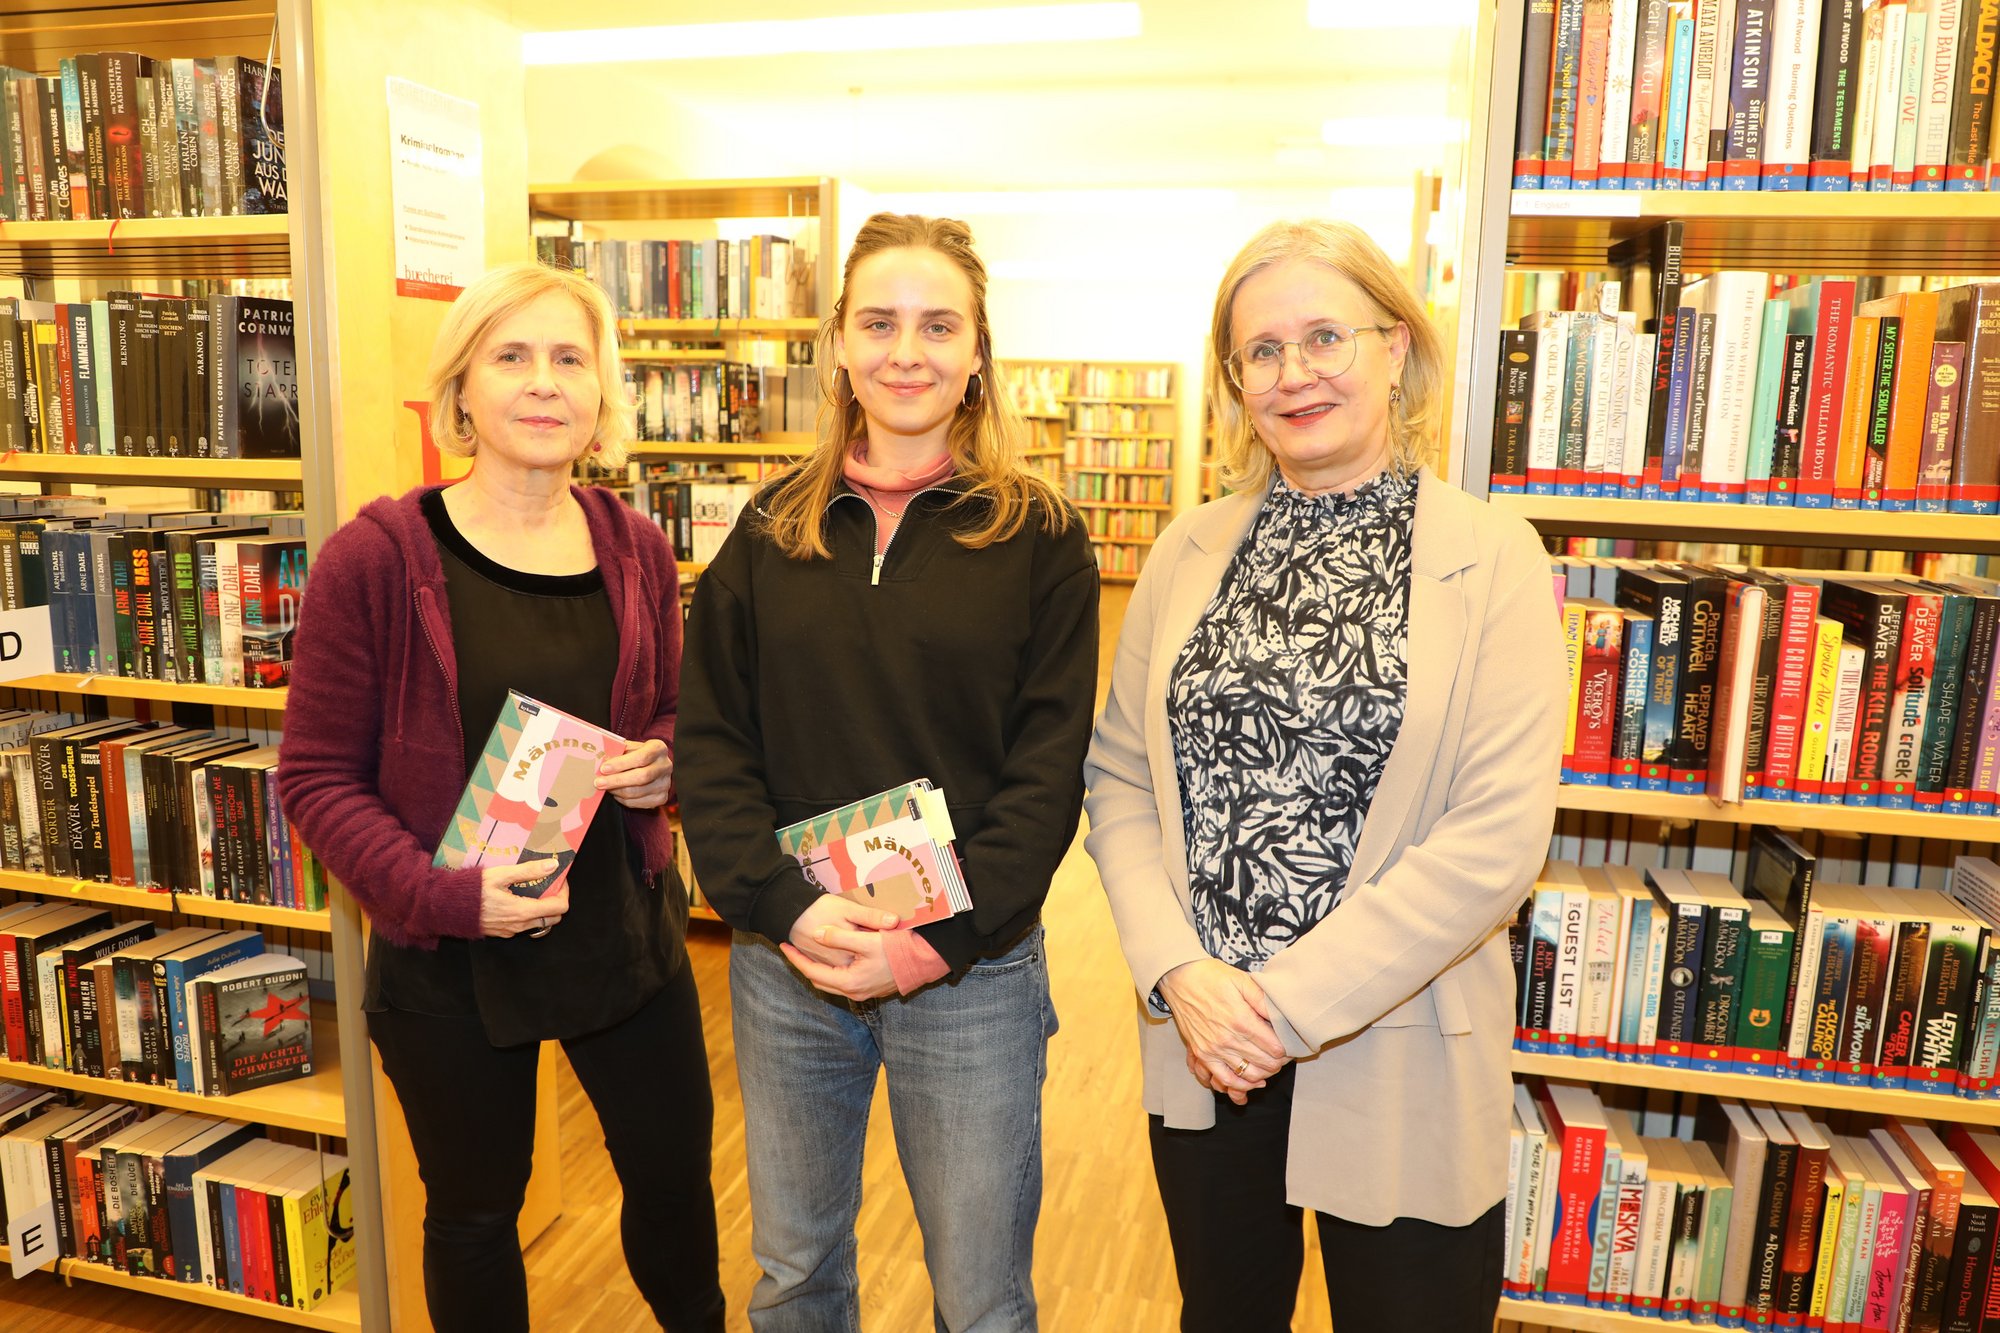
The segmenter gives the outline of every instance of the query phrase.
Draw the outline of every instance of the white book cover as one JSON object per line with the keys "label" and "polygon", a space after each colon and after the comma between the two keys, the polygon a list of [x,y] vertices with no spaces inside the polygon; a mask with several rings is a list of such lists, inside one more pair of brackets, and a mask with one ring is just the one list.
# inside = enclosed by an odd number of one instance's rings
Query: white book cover
{"label": "white book cover", "polygon": [[1621,1156],[1615,1208],[1612,1214],[1610,1231],[1612,1237],[1611,1260],[1605,1288],[1607,1302],[1615,1308],[1628,1303],[1634,1287],[1649,1165],[1645,1144],[1627,1113],[1607,1107],[1606,1121],[1618,1134],[1624,1147]]}
{"label": "white book cover", "polygon": [[62,1068],[64,1051],[61,997],[62,945],[36,954],[35,961],[41,1024],[39,1049],[30,1052],[30,1061],[51,1068]]}
{"label": "white book cover", "polygon": [[1927,80],[1925,65],[1932,0],[1907,0],[1904,19],[1905,27],[1899,45],[1901,56],[1900,90],[1892,155],[1892,182],[1901,185],[1913,178],[1916,155],[1920,109]]}
{"label": "white book cover", "polygon": [[1622,458],[1622,437],[1616,452],[1610,448],[1614,400],[1617,396],[1617,327],[1615,315],[1597,317],[1592,323],[1590,397],[1587,413],[1584,469],[1587,478],[1600,481]]}
{"label": "white book cover", "polygon": [[1522,1210],[1520,1197],[1527,1140],[1527,1135],[1518,1109],[1510,1109],[1510,1128],[1507,1193],[1505,1197],[1504,1228],[1508,1243],[1506,1251],[1508,1268],[1502,1279],[1511,1286],[1514,1282],[1512,1268],[1516,1252],[1514,1240],[1518,1236]]}
{"label": "white book cover", "polygon": [[1631,401],[1631,377],[1633,348],[1637,337],[1636,317],[1631,311],[1615,312],[1611,326],[1614,348],[1610,363],[1607,388],[1611,398],[1606,432],[1601,451],[1601,469],[1603,484],[1609,487],[1618,485],[1624,468]]}
{"label": "white book cover", "polygon": [[1638,1045],[1640,1052],[1649,1056],[1656,1043],[1665,974],[1665,965],[1670,923],[1670,912],[1667,905],[1655,895],[1650,915],[1644,991],[1642,998]]}
{"label": "white book cover", "polygon": [[1586,929],[1589,910],[1589,895],[1580,885],[1565,886],[1561,896],[1561,914],[1558,924],[1556,966],[1553,981],[1553,1000],[1549,1032],[1559,1038],[1566,1035],[1573,1039],[1569,1046],[1573,1050],[1583,1012],[1582,997]]}
{"label": "white book cover", "polygon": [[1832,718],[1828,728],[1826,769],[1823,784],[1823,803],[1838,803],[1852,765],[1861,686],[1866,665],[1867,651],[1862,645],[1842,642]]}
{"label": "white book cover", "polygon": [[1621,914],[1627,903],[1600,875],[1594,875],[1589,898],[1589,914],[1586,925],[1585,974],[1577,1047],[1581,1050],[1587,1046],[1602,1054],[1611,1039],[1616,985],[1619,975],[1617,947]]}
{"label": "white book cover", "polygon": [[1522,320],[1521,327],[1537,331],[1532,384],[1528,469],[1552,483],[1559,461],[1560,420],[1563,400],[1563,372],[1570,321],[1564,312],[1540,311]]}
{"label": "white book cover", "polygon": [[1672,1225],[1679,1192],[1678,1181],[1662,1175],[1656,1167],[1651,1172],[1645,1189],[1640,1238],[1636,1254],[1632,1302],[1635,1309],[1648,1300],[1656,1311],[1664,1300],[1672,1247]]}
{"label": "white book cover", "polygon": [[[1617,933],[1613,953],[1613,979],[1610,998],[1608,1044],[1614,1048],[1628,1040],[1628,1034],[1636,1035],[1636,1015],[1628,1021],[1625,1002],[1628,992],[1636,991],[1643,980],[1643,960],[1633,951],[1634,911],[1648,901],[1642,884],[1635,890],[1620,885],[1614,879],[1613,886],[1619,900],[1617,910]],[[1643,939],[1646,913],[1640,910],[1639,928]]]}
{"label": "white book cover", "polygon": [[1767,272],[1725,271],[1713,275],[1708,284],[1709,310],[1716,316],[1714,376],[1708,402],[1701,467],[1703,488],[1707,494],[1741,495],[1747,478],[1752,400],[1754,392],[1762,306],[1769,290],[1770,276]]}
{"label": "white book cover", "polygon": [[1880,78],[1883,11],[1881,0],[1868,0],[1862,10],[1856,31],[1858,45],[1854,66],[1854,95],[1851,103],[1853,119],[1850,137],[1850,180],[1857,182],[1867,181],[1872,156]]}
{"label": "white book cover", "polygon": [[1625,423],[1622,472],[1624,477],[1637,479],[1643,475],[1647,432],[1649,428],[1657,334],[1637,333],[1634,338],[1627,371],[1628,402]]}
{"label": "white book cover", "polygon": [[[1611,1119],[1607,1107],[1603,1173],[1601,1177],[1591,1227],[1593,1233],[1592,1254],[1587,1290],[1589,1299],[1602,1302],[1606,1294],[1613,1259],[1615,1211],[1623,1176],[1622,1156],[1626,1147],[1619,1135],[1619,1125]],[[1638,1146],[1636,1135],[1632,1141],[1634,1148]]]}
{"label": "white book cover", "polygon": [[1773,168],[1789,169],[1781,173],[1796,182],[1788,188],[1807,190],[1807,164],[1810,157],[1822,0],[1780,0],[1769,15],[1772,28],[1763,149],[1767,181]]}
{"label": "white book cover", "polygon": [[1747,1108],[1733,1099],[1719,1099],[1719,1104],[1730,1125],[1723,1166],[1733,1185],[1728,1242],[1720,1292],[1720,1304],[1724,1310],[1741,1308],[1748,1285],[1755,1219],[1769,1140]]}
{"label": "white book cover", "polygon": [[1709,156],[1710,130],[1716,106],[1716,85],[1729,81],[1726,71],[1732,62],[1729,53],[1722,48],[1719,5],[1701,4],[1695,16],[1694,40],[1688,83],[1682,168],[1689,183],[1706,179]]}
{"label": "white book cover", "polygon": [[1612,0],[1610,26],[1607,46],[1608,64],[1599,154],[1601,182],[1609,172],[1622,180],[1628,149],[1631,94],[1640,0]]}
{"label": "white book cover", "polygon": [[[1817,977],[1822,952],[1826,912],[1816,901],[1797,925],[1800,952],[1797,976],[1802,979]],[[1812,1025],[1810,1020],[1813,1004],[1813,988],[1802,981],[1794,989],[1792,1010],[1787,1035],[1787,1060],[1794,1068],[1804,1056]]]}
{"label": "white book cover", "polygon": [[1948,153],[1955,88],[1955,76],[1964,12],[1963,0],[1928,0],[1929,10],[1917,133],[1915,164],[1915,189],[1941,189]]}
{"label": "white book cover", "polygon": [[1519,1214],[1510,1233],[1510,1278],[1524,1294],[1533,1291],[1541,1284],[1552,1236],[1553,1210],[1545,1206],[1553,1177],[1548,1170],[1548,1137],[1544,1121],[1531,1091],[1525,1085],[1514,1085],[1514,1111],[1523,1124],[1525,1140]]}
{"label": "white book cover", "polygon": [[1907,6],[1904,0],[1884,0],[1880,7],[1881,19],[1874,118],[1870,151],[1871,189],[1887,190],[1896,153],[1897,127],[1900,113],[1904,64],[1904,40],[1907,23]]}

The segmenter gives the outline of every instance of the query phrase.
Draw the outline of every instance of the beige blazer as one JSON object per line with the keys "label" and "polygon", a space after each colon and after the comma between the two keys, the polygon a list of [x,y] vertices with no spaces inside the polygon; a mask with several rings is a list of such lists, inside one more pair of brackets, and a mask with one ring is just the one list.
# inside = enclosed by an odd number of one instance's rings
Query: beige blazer
{"label": "beige blazer", "polygon": [[[1549,847],[1567,703],[1566,667],[1548,560],[1533,530],[1423,471],[1413,527],[1405,712],[1334,911],[1267,962],[1258,978],[1281,1016],[1280,1033],[1298,1062],[1287,1166],[1288,1201],[1370,1226],[1412,1216],[1451,1226],[1472,1222],[1505,1195],[1515,983],[1503,926],[1522,900]],[[1137,585],[1120,636],[1109,697],[1087,758],[1089,851],[1097,863],[1139,997],[1145,1108],[1175,1128],[1206,1129],[1214,1123],[1213,1097],[1189,1075],[1177,1030],[1149,997],[1165,972],[1206,955],[1191,919],[1182,809],[1165,707],[1174,663],[1265,500],[1261,491],[1234,495],[1181,516],[1157,541]]]}

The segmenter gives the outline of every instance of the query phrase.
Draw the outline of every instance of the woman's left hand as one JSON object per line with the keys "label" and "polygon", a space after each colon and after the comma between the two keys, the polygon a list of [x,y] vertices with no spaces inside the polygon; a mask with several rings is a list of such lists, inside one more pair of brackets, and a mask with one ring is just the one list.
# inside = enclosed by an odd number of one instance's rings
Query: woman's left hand
{"label": "woman's left hand", "polygon": [[850,929],[829,926],[821,927],[814,937],[822,946],[852,954],[852,961],[842,966],[832,966],[819,962],[786,941],[779,946],[784,955],[807,980],[820,990],[858,1002],[897,994],[898,990],[885,950],[883,932],[866,929]]}
{"label": "woman's left hand", "polygon": [[671,786],[673,765],[666,743],[656,737],[636,742],[628,741],[624,753],[606,758],[598,765],[597,786],[629,808],[652,809],[666,804]]}

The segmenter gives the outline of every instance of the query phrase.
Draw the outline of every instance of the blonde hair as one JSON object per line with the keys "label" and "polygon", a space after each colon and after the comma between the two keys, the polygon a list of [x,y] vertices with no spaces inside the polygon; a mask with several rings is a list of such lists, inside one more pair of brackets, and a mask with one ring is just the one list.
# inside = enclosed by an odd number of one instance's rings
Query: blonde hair
{"label": "blonde hair", "polygon": [[982,388],[973,406],[960,405],[949,427],[946,441],[959,480],[966,484],[954,506],[981,497],[989,508],[983,522],[953,535],[962,545],[974,549],[1014,536],[1034,516],[1050,531],[1063,531],[1071,513],[1054,487],[1018,462],[1026,429],[1003,385],[994,358],[986,304],[987,270],[973,249],[972,233],[961,221],[878,212],[861,227],[844,264],[841,294],[818,331],[815,352],[821,399],[814,451],[779,482],[764,511],[773,540],[781,551],[796,560],[830,556],[824,533],[824,515],[837,489],[851,444],[866,432],[863,409],[851,395],[844,404],[835,400],[834,338],[844,320],[853,273],[861,261],[890,249],[930,249],[952,261],[969,280]]}
{"label": "blonde hair", "polygon": [[594,334],[594,356],[601,398],[591,444],[598,446],[597,461],[608,468],[620,465],[633,430],[633,406],[625,387],[614,313],[605,294],[584,275],[530,261],[494,268],[463,289],[450,308],[435,340],[427,380],[433,438],[441,451],[463,457],[473,456],[476,446],[469,419],[458,405],[465,376],[477,351],[494,327],[547,294],[561,294],[575,301]]}
{"label": "blonde hair", "polygon": [[1405,326],[1410,341],[1399,380],[1400,401],[1390,404],[1389,421],[1392,467],[1408,476],[1434,457],[1444,371],[1442,341],[1420,302],[1383,250],[1362,229],[1345,222],[1313,220],[1272,223],[1250,240],[1230,264],[1217,291],[1205,373],[1217,432],[1216,457],[1221,480],[1236,489],[1262,486],[1276,465],[1273,456],[1254,432],[1241,392],[1228,377],[1222,362],[1236,346],[1232,315],[1233,301],[1244,283],[1264,270],[1296,259],[1320,263],[1353,283],[1374,308],[1376,324]]}

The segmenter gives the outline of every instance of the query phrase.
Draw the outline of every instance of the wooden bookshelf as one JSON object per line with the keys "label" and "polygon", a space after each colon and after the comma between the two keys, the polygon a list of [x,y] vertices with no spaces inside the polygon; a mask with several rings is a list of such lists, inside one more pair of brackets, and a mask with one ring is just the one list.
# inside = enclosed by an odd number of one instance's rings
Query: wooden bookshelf
{"label": "wooden bookshelf", "polygon": [[[1108,404],[1131,406],[1176,406],[1179,400],[1175,397],[1152,397],[1082,396],[1069,396],[1059,400],[1065,403]],[[1085,363],[1101,365],[1108,363]]]}
{"label": "wooden bookshelf", "polygon": [[[719,341],[780,338],[809,339],[817,333],[820,321],[813,317],[773,319],[732,318],[724,319],[654,318],[619,321],[619,334],[627,337],[690,341],[703,339]],[[716,360],[715,355],[711,354],[699,359]]]}
{"label": "wooden bookshelf", "polygon": [[0,1059],[0,1079],[60,1088],[105,1097],[342,1138],[348,1135],[341,1075],[340,1029],[331,1006],[315,1003],[312,1008],[314,1073],[303,1078],[227,1097],[200,1096],[165,1087],[81,1075],[26,1062]]}
{"label": "wooden bookshelf", "polygon": [[132,910],[164,912],[262,927],[300,930],[324,934],[332,930],[330,913],[324,909],[313,911],[223,900],[192,894],[179,894],[85,880],[63,879],[25,871],[0,869],[0,888],[45,898],[86,901]]}
{"label": "wooden bookshelf", "polygon": [[1541,531],[1552,534],[1582,534],[1696,542],[1723,542],[1804,546],[2000,553],[2000,519],[1974,515],[1795,508],[1782,506],[1598,499],[1520,494],[1495,494],[1488,498],[1497,509],[1529,519]]}
{"label": "wooden bookshelf", "polygon": [[[1174,507],[1169,502],[1155,502],[1073,499],[1072,503],[1081,508],[1099,508],[1124,510],[1169,511]],[[1123,469],[1110,469],[1114,474],[1123,475]]]}
{"label": "wooden bookshelf", "polygon": [[1734,1073],[1713,1073],[1597,1058],[1590,1059],[1515,1050],[1511,1055],[1514,1073],[1577,1082],[1663,1089],[1817,1109],[1849,1111],[1924,1120],[1940,1120],[1982,1125],[2000,1125],[2000,1101],[1985,1101],[1917,1092],[1852,1087]]}
{"label": "wooden bookshelf", "polygon": [[279,713],[285,708],[289,690],[283,687],[271,689],[180,684],[118,676],[54,673],[0,681],[0,688],[86,696],[191,704]]}
{"label": "wooden bookshelf", "polygon": [[148,486],[295,491],[302,489],[302,465],[299,459],[269,459],[138,458],[58,454],[16,454],[0,462],[0,481],[85,483],[103,486]]}
{"label": "wooden bookshelf", "polygon": [[735,462],[790,461],[805,457],[813,447],[812,438],[801,433],[784,433],[766,436],[754,443],[661,442],[653,441],[635,442],[627,446],[627,459],[643,461],[716,461]]}
{"label": "wooden bookshelf", "polygon": [[290,278],[289,221],[285,215],[204,218],[141,218],[55,222],[6,222],[0,229],[0,272],[33,279],[121,280],[136,276],[164,279]]}
{"label": "wooden bookshelf", "polygon": [[1985,844],[2000,840],[2000,819],[1982,816],[1929,813],[1921,811],[1754,800],[1719,804],[1706,797],[1593,786],[1564,784],[1558,790],[1558,809],[1618,814],[1678,823],[1711,822],[1808,830],[1954,840]]}
{"label": "wooden bookshelf", "polygon": [[[156,1296],[249,1317],[305,1328],[341,1333],[363,1328],[359,1295],[351,1284],[333,1293],[316,1308],[306,1312],[201,1285],[149,1277],[137,1277],[111,1267],[71,1258],[57,1261],[51,1273],[69,1283],[82,1281]],[[0,1267],[11,1263],[11,1250],[0,1244]]]}
{"label": "wooden bookshelf", "polygon": [[[1502,1298],[1497,1316],[1500,1321],[1516,1321],[1523,1326],[1570,1330],[1576,1333],[1632,1333],[1667,1326],[1657,1317],[1650,1318],[1626,1313],[1535,1301]],[[1670,1326],[1697,1327],[1684,1321]]]}
{"label": "wooden bookshelf", "polygon": [[818,177],[693,180],[622,180],[537,184],[529,189],[528,202],[531,215],[587,222],[634,222],[728,218],[794,218],[826,214],[821,201],[831,182]]}
{"label": "wooden bookshelf", "polygon": [[1982,274],[2000,272],[2000,193],[1978,192],[1954,194],[1512,190],[1506,230],[1506,262],[1515,267],[1534,269],[1597,268],[1631,260],[1651,229],[1670,218],[1684,223],[1682,267],[1695,274],[1723,267],[1781,272]]}

